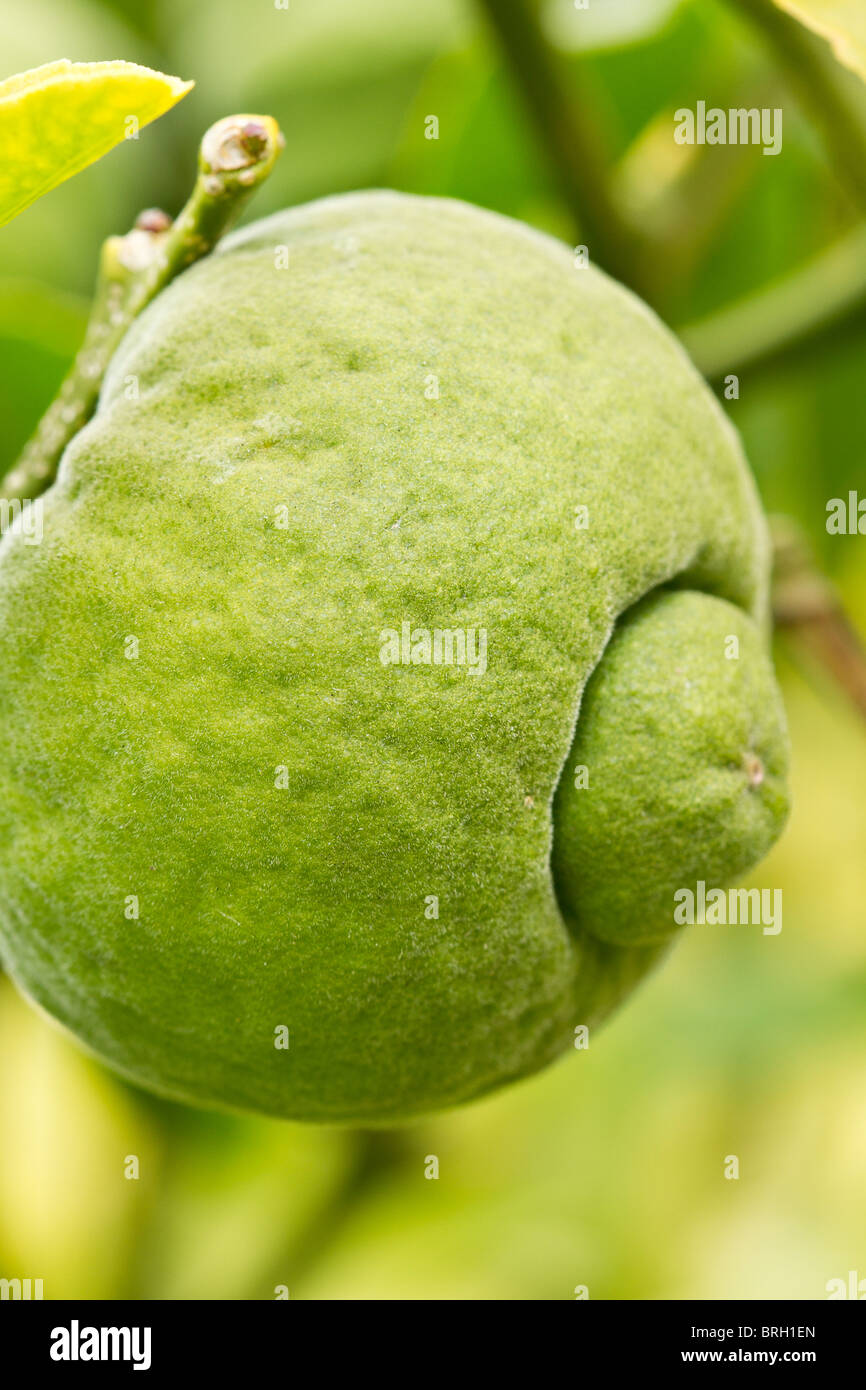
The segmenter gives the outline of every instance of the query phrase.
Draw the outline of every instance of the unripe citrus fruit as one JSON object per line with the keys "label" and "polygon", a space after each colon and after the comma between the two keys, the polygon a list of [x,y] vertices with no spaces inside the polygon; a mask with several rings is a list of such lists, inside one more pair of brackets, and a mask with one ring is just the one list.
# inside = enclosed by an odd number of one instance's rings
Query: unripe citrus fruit
{"label": "unripe citrus fruit", "polygon": [[252,224],[166,289],[135,323],[110,367],[96,417],[71,443],[45,502],[42,544],[9,533],[0,549],[0,927],[4,960],[25,991],[122,1073],[171,1096],[316,1121],[390,1121],[466,1100],[542,1067],[632,988],[674,932],[674,892],[699,877],[714,885],[744,872],[772,843],[786,814],[784,721],[764,641],[768,549],[756,492],[732,429],[674,339],[638,300],[554,241],[506,219],[454,202],[376,193],[333,198]]}

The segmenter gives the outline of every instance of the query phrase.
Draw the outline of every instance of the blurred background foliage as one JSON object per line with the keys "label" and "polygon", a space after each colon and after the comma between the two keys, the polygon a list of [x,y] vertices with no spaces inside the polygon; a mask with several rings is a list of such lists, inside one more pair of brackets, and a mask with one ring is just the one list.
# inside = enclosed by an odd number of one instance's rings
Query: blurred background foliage
{"label": "blurred background foliage", "polygon": [[[784,931],[771,938],[750,927],[687,932],[668,962],[590,1045],[537,1078],[479,1104],[392,1132],[354,1132],[208,1114],[158,1101],[120,1082],[77,1049],[0,981],[0,1275],[44,1278],[46,1297],[269,1299],[284,1285],[294,1298],[567,1299],[583,1284],[592,1298],[823,1298],[828,1279],[866,1272],[866,911],[866,725],[831,679],[790,642],[777,652],[793,733],[795,809],[788,833],[752,881],[784,888]],[[742,363],[739,399],[723,402],[743,437],[767,507],[796,518],[861,632],[866,630],[866,538],[826,534],[827,500],[866,488],[866,242],[857,241],[866,209],[834,138],[840,120],[866,141],[866,89],[814,39],[810,60],[830,71],[839,111],[811,103],[796,59],[786,65],[749,16],[750,0],[592,0],[585,11],[566,0],[545,0],[535,14],[566,83],[580,95],[618,202],[652,243],[640,275],[661,315],[684,335],[712,376]],[[381,185],[466,198],[581,242],[572,204],[488,22],[496,0],[291,0],[287,11],[265,0],[0,0],[3,74],[53,60],[129,59],[196,80],[196,90],[171,114],[41,201],[0,233],[0,473],[14,458],[53,395],[81,337],[100,243],[154,203],[176,212],[190,188],[198,140],[209,122],[238,110],[270,112],[282,124],[288,147],[249,216],[346,188]],[[749,359],[755,335],[723,337],[713,314],[736,301],[763,334],[763,290],[848,236],[841,310],[822,333]],[[783,154],[764,158],[759,147],[678,147],[671,138],[675,108],[709,105],[783,108]],[[729,1154],[739,1156],[740,1180],[724,1179]],[[425,139],[425,117],[439,117],[439,140]],[[439,1157],[439,1180],[425,1178],[428,1155]],[[124,1178],[128,1155],[138,1157],[140,1177]]]}

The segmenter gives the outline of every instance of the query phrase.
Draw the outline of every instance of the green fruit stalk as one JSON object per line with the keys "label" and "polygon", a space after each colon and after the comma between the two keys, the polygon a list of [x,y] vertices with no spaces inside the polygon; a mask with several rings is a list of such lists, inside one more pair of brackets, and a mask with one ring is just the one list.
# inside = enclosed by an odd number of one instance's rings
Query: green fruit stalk
{"label": "green fruit stalk", "polygon": [[386,1123],[462,1102],[542,1068],[632,989],[674,937],[674,891],[736,879],[769,849],[785,820],[786,732],[766,645],[767,539],[756,492],[734,432],[675,340],[639,300],[548,237],[459,202],[375,193],[329,198],[242,229],[162,292],[133,325],[109,367],[96,416],[69,445],[45,502],[41,545],[11,529],[0,544],[0,937],[5,964],[27,994],[124,1075],[171,1097],[305,1120]]}

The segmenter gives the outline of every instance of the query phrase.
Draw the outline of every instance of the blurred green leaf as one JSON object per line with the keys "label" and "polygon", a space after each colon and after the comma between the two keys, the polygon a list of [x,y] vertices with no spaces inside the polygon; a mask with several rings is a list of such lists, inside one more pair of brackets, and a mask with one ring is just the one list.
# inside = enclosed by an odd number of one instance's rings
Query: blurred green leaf
{"label": "blurred green leaf", "polygon": [[839,61],[866,79],[866,10],[861,0],[774,0],[778,6],[816,33],[827,39]]}
{"label": "blurred green leaf", "polygon": [[[43,1278],[45,1299],[122,1297],[128,1262],[140,1219],[157,1184],[159,1143],[110,1076],[15,994],[9,981],[0,979],[0,1054],[6,1060],[0,1078],[0,1234],[5,1276]],[[130,1178],[129,1157],[138,1159],[138,1178]]]}
{"label": "blurred green leaf", "polygon": [[34,425],[54,397],[65,373],[82,340],[89,307],[85,299],[34,281],[0,278],[0,416],[4,424],[0,437],[0,474],[11,466],[30,434]]}
{"label": "blurred green leaf", "polygon": [[89,310],[88,302],[82,297],[55,290],[50,286],[20,278],[0,278],[0,336],[29,343],[63,357],[69,357],[77,350]]}

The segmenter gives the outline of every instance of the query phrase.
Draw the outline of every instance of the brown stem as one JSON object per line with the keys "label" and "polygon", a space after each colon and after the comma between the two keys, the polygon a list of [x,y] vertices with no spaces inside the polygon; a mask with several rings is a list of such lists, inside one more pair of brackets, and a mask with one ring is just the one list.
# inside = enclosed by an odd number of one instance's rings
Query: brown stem
{"label": "brown stem", "polygon": [[785,518],[774,519],[774,560],[773,613],[777,629],[786,634],[825,668],[844,691],[862,715],[866,719],[866,646],[848,618],[833,585],[817,570],[805,539],[794,523]]}

